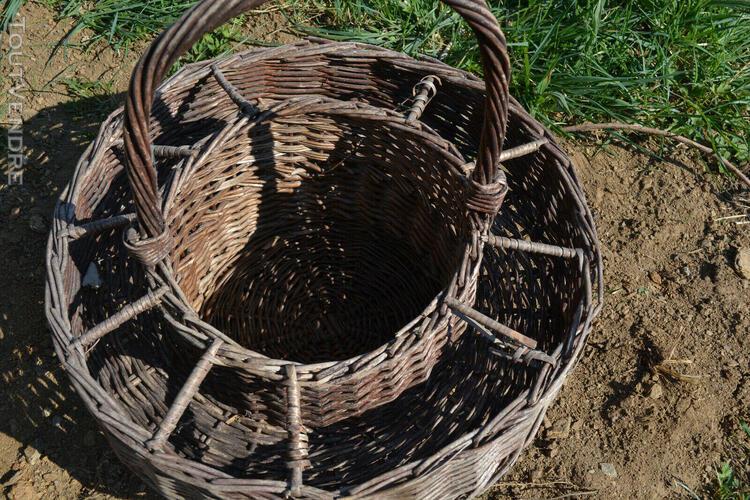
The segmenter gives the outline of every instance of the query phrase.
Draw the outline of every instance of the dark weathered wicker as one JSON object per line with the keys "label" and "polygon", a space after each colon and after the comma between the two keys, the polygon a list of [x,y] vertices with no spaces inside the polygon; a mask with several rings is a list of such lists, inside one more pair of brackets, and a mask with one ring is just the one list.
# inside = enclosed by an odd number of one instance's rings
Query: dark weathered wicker
{"label": "dark weathered wicker", "polygon": [[[461,174],[473,171],[464,161],[482,151],[483,83],[430,59],[417,60],[369,46],[312,41],[280,48],[260,50],[186,68],[158,91],[150,125],[158,173],[143,175],[131,170],[131,182],[146,192],[155,187],[169,237],[139,239],[131,233],[122,241],[122,229],[135,221],[124,165],[126,156],[149,159],[131,140],[123,151],[123,112],[113,113],[82,160],[58,210],[50,240],[47,310],[57,349],[77,389],[123,461],[166,496],[307,497],[367,496],[444,498],[479,492],[507,469],[528,441],[579,353],[598,304],[592,304],[592,285],[600,285],[601,271],[593,224],[568,160],[542,128],[513,103],[503,158],[510,194],[490,234],[482,228],[501,200],[490,196]],[[144,236],[151,236],[147,219],[161,214],[149,201],[136,206]],[[146,105],[129,121],[134,131],[148,129],[135,118],[148,115]],[[505,178],[490,176],[499,195]],[[103,284],[83,278],[97,270]],[[477,335],[460,335],[466,322]],[[477,284],[480,251],[486,258]],[[462,210],[468,198],[476,210]],[[474,288],[480,293],[473,310]]]}

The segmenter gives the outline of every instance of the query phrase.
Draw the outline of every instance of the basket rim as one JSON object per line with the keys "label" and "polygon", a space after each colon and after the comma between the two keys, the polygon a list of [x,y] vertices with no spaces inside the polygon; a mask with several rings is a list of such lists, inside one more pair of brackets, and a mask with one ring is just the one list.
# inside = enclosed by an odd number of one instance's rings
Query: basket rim
{"label": "basket rim", "polygon": [[[218,353],[219,359],[231,351],[231,358],[249,358],[243,365],[277,374],[287,365],[294,364],[299,373],[310,376],[325,371],[337,371],[379,355],[393,347],[420,322],[441,308],[442,298],[450,293],[470,254],[469,250],[480,241],[481,228],[467,215],[465,219],[468,230],[466,239],[459,238],[460,247],[456,249],[455,268],[448,283],[443,285],[424,308],[404,325],[389,335],[387,340],[370,350],[342,359],[308,363],[266,355],[242,344],[226,333],[207,322],[184,295],[171,266],[171,257],[166,258],[166,265],[158,265],[154,272],[145,270],[155,283],[148,288],[155,293],[162,285],[170,288],[173,296],[168,297],[170,306],[177,308],[183,317],[188,316],[190,325],[187,332],[184,328],[178,328],[179,335],[188,338],[194,346],[204,350],[217,338],[224,342]],[[443,138],[429,126],[420,122],[414,125],[397,112],[375,107],[365,103],[348,102],[317,95],[290,98],[284,101],[275,102],[255,118],[240,117],[227,123],[220,132],[211,137],[205,142],[199,141],[202,151],[193,159],[188,159],[178,180],[172,187],[163,207],[164,214],[167,218],[182,187],[210,156],[212,149],[221,146],[229,132],[241,125],[243,129],[272,120],[276,117],[296,117],[311,113],[323,115],[339,115],[355,117],[359,120],[401,125],[398,133],[411,135],[415,138],[428,134],[439,141],[441,147],[428,141],[420,142],[421,146],[429,148],[442,156],[446,168],[441,170],[447,176],[451,176],[464,186],[468,186],[468,179],[458,166],[466,164],[466,160],[453,144]],[[189,326],[172,315],[169,320],[176,325]],[[206,339],[201,338],[193,331],[196,327],[206,334]],[[331,104],[337,105],[334,109],[320,110]],[[118,113],[114,118],[119,119],[123,113]],[[422,344],[421,340],[410,349]],[[473,266],[478,270],[480,263]],[[464,291],[460,285],[457,290]]]}
{"label": "basket rim", "polygon": [[[162,83],[156,91],[157,96],[178,85],[188,73],[193,79],[200,79],[210,75],[213,66],[231,66],[232,61],[241,60],[246,64],[256,60],[280,57],[290,51],[300,56],[300,50],[306,55],[335,50],[341,52],[348,50],[357,52],[366,51],[370,57],[386,57],[398,66],[424,72],[426,63],[430,71],[437,71],[441,79],[484,91],[485,85],[481,79],[463,70],[457,69],[429,56],[412,57],[403,53],[364,43],[332,41],[316,37],[309,37],[302,40],[272,48],[256,47],[215,59],[193,63],[185,66]],[[443,288],[433,299],[414,319],[395,332],[390,339],[374,349],[346,359],[312,363],[302,363],[270,357],[241,345],[203,320],[195,312],[189,316],[190,324],[200,327],[206,338],[192,336],[192,344],[201,349],[207,348],[212,338],[219,338],[225,342],[219,350],[219,358],[228,357],[235,361],[241,359],[240,364],[252,371],[257,370],[278,376],[285,365],[293,364],[304,373],[335,372],[380,353],[398,341],[405,331],[428,312],[436,308],[447,289]],[[120,107],[111,113],[101,125],[96,139],[84,153],[69,186],[73,188],[73,183],[79,175],[85,175],[86,171],[77,171],[83,166],[89,167],[94,161],[84,161],[94,146],[100,146],[99,142],[108,126],[119,131],[124,117],[124,107]],[[539,135],[555,136],[545,127],[537,122]],[[510,96],[511,108],[526,113],[518,102]],[[470,233],[477,237],[478,243],[483,244],[479,231],[472,227]],[[479,271],[482,262],[477,262],[471,271],[473,275]],[[184,325],[184,321],[180,321],[168,316],[175,325]],[[565,154],[557,147],[552,149],[554,155]],[[592,222],[588,228],[596,238],[595,227]],[[586,218],[593,220],[587,205],[583,203],[587,211]],[[67,186],[60,196],[60,201],[67,196]],[[464,242],[464,250],[474,242]],[[71,226],[74,220],[63,217]],[[581,192],[579,198],[586,199]],[[189,305],[189,301],[181,300],[185,304]],[[385,112],[394,113],[391,109]]]}

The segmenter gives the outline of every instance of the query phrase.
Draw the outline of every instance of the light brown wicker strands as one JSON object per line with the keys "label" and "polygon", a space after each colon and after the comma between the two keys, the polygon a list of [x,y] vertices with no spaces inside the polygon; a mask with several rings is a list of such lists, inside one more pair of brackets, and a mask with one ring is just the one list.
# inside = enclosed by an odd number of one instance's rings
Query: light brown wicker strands
{"label": "light brown wicker strands", "polygon": [[[478,495],[507,471],[534,436],[548,407],[578,359],[602,298],[601,261],[593,221],[570,162],[552,136],[507,95],[507,59],[501,32],[482,2],[450,2],[476,31],[490,78],[486,82],[429,58],[414,58],[372,46],[312,39],[283,47],[259,49],[187,66],[160,86],[167,67],[199,34],[257,2],[201,2],[152,46],[135,73],[126,109],[111,114],[82,158],[56,209],[48,250],[47,312],[55,347],[75,387],[120,459],[157,491],[169,498],[458,498]],[[101,277],[96,288],[82,278],[93,271]]]}

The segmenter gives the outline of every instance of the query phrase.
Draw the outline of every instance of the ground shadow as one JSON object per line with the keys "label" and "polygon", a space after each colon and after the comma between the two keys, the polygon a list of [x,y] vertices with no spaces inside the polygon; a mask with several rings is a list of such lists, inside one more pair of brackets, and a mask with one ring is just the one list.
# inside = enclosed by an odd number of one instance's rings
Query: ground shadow
{"label": "ground shadow", "polygon": [[[71,387],[54,352],[44,312],[45,250],[52,212],[57,199],[71,177],[79,157],[98,131],[99,126],[108,113],[123,101],[123,93],[55,105],[41,110],[23,124],[24,152],[28,159],[25,166],[22,185],[4,186],[5,176],[0,181],[0,340],[0,372],[4,386],[0,409],[0,438],[18,441],[18,456],[12,468],[4,476],[12,476],[32,461],[44,476],[43,486],[53,487],[56,477],[48,481],[45,461],[53,474],[61,472],[52,466],[56,465],[82,484],[84,495],[102,493],[122,497],[150,495],[141,481],[120,464]],[[64,495],[64,490],[48,490],[55,496]],[[0,128],[0,133],[4,138],[8,131]],[[61,476],[63,487],[67,480]],[[8,456],[6,464],[14,460]]]}

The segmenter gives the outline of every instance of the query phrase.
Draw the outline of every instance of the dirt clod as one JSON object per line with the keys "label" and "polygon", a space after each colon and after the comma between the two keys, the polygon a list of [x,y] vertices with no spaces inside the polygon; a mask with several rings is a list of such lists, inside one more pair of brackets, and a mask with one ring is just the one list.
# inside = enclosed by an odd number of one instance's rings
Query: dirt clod
{"label": "dirt clod", "polygon": [[663,388],[661,384],[657,383],[651,387],[651,388],[649,392],[649,398],[656,400],[657,399],[661,398],[663,394]]}
{"label": "dirt clod", "polygon": [[547,439],[553,440],[562,439],[568,438],[571,428],[571,417],[565,417],[554,422],[551,428],[547,431],[546,435]]}
{"label": "dirt clod", "polygon": [[33,215],[29,217],[29,228],[36,233],[41,234],[46,234],[48,230],[47,224],[42,216],[38,215]]}
{"label": "dirt clod", "polygon": [[737,250],[737,255],[735,261],[735,266],[738,273],[745,279],[750,279],[750,247],[744,247]]}
{"label": "dirt clod", "polygon": [[37,493],[33,487],[29,482],[24,481],[20,481],[11,487],[7,494],[9,500],[26,500],[35,498],[39,498],[38,497]]}
{"label": "dirt clod", "polygon": [[617,478],[618,474],[616,469],[614,465],[610,463],[601,463],[600,466],[602,473],[608,477],[613,478]]}
{"label": "dirt clod", "polygon": [[657,285],[661,285],[663,281],[661,275],[657,272],[653,271],[649,273],[649,278],[653,283]]}

